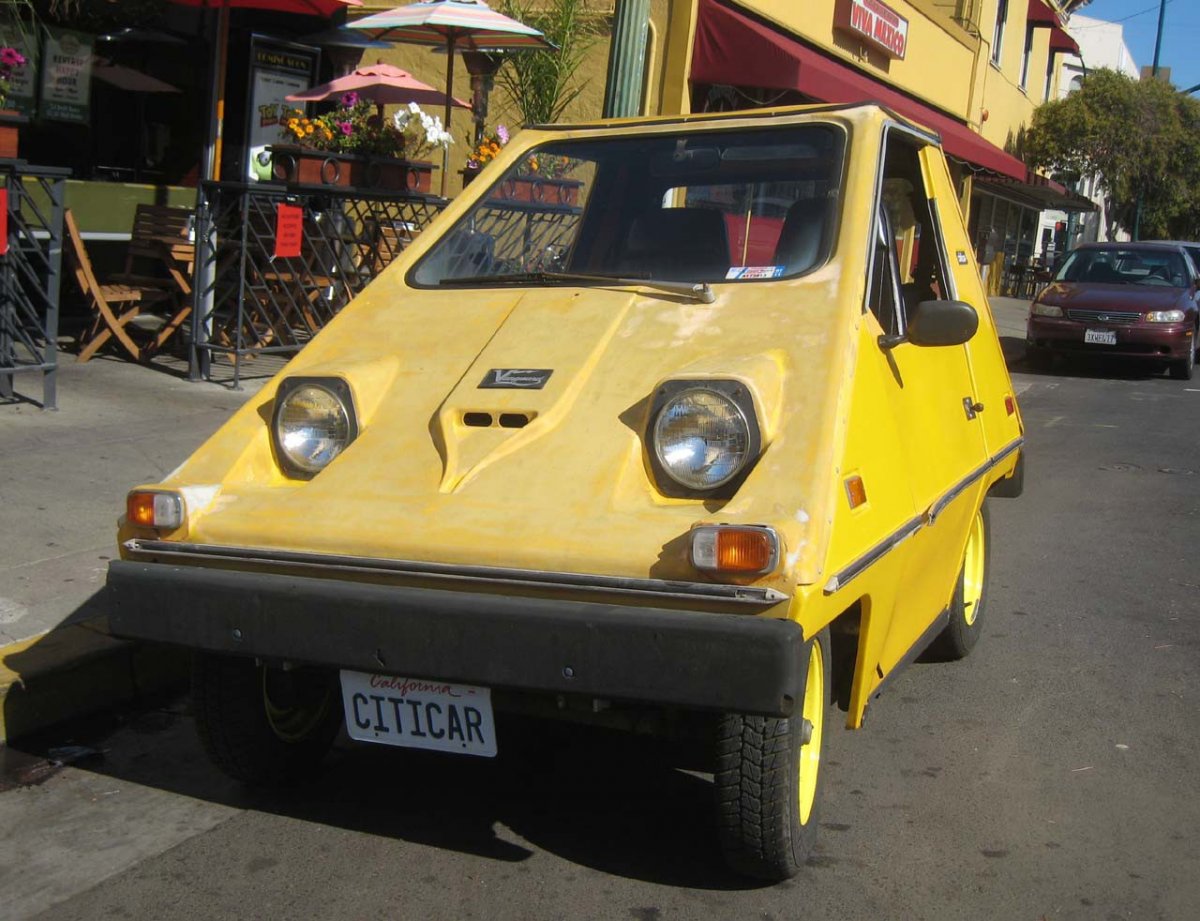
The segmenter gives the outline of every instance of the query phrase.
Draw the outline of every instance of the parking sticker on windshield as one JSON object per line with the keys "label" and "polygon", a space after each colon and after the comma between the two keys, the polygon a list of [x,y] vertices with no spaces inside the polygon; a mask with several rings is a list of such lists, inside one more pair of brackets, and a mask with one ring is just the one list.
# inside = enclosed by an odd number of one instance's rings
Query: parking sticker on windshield
{"label": "parking sticker on windshield", "polygon": [[726,280],[747,279],[769,279],[782,277],[786,266],[778,265],[776,266],[748,266],[732,267],[727,271]]}

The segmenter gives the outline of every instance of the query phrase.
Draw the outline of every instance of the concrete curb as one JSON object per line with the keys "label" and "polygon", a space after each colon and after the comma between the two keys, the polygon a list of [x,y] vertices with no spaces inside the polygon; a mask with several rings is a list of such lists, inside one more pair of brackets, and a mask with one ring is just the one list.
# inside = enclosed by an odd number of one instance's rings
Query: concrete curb
{"label": "concrete curb", "polygon": [[73,718],[78,718],[148,696],[182,688],[188,672],[187,653],[182,650],[122,640],[110,635],[106,616],[100,616],[71,625],[57,628],[0,649],[0,745]]}

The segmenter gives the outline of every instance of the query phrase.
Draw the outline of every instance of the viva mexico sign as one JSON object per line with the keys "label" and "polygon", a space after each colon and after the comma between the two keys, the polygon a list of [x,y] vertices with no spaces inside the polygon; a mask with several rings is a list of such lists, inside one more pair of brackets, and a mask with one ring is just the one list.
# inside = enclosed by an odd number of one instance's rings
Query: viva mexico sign
{"label": "viva mexico sign", "polygon": [[838,0],[835,12],[835,27],[852,34],[882,51],[888,56],[895,59],[905,59],[908,37],[908,20],[880,0]]}

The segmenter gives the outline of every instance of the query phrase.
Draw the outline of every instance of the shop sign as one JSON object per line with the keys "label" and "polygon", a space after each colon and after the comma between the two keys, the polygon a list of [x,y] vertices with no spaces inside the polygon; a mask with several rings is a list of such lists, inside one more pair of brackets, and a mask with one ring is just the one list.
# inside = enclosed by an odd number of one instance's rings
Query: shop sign
{"label": "shop sign", "polygon": [[93,53],[93,36],[86,33],[57,29],[47,29],[42,71],[41,118],[88,124],[92,57]]}
{"label": "shop sign", "polygon": [[906,54],[908,33],[908,20],[880,0],[839,0],[835,12],[835,27],[856,36],[882,51],[889,57],[903,60]]}
{"label": "shop sign", "polygon": [[303,238],[303,207],[296,205],[281,203],[276,206],[276,237],[273,258],[298,258],[301,254]]}
{"label": "shop sign", "polygon": [[314,84],[319,62],[319,49],[294,43],[287,43],[256,35],[252,37],[251,60],[248,93],[248,110],[247,141],[242,173],[252,179],[256,177],[251,160],[254,152],[267,145],[282,143],[281,124],[283,113],[297,106],[286,101],[285,96],[303,91]]}

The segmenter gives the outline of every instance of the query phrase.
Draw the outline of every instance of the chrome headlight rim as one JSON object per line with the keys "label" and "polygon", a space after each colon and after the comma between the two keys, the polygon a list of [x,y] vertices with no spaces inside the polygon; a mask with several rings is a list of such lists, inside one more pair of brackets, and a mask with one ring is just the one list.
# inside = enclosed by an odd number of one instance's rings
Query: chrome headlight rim
{"label": "chrome headlight rim", "polygon": [[[653,397],[644,438],[646,458],[656,487],[660,494],[670,498],[721,499],[732,496],[755,466],[762,451],[761,432],[752,394],[744,383],[733,379],[712,378],[670,379],[656,389]],[[688,391],[708,391],[730,402],[746,425],[747,439],[745,458],[741,465],[728,476],[708,487],[698,488],[678,480],[662,460],[656,434],[659,422],[665,409]]]}
{"label": "chrome headlight rim", "polygon": [[[299,376],[287,378],[281,382],[275,394],[271,425],[271,442],[276,461],[280,468],[289,478],[308,480],[316,476],[345,451],[348,446],[353,443],[359,432],[356,409],[351,388],[345,380],[338,377]],[[346,439],[340,450],[325,464],[315,467],[307,466],[296,461],[281,443],[280,421],[282,412],[290,396],[304,387],[313,387],[326,391],[339,403],[345,416],[347,431]]]}

